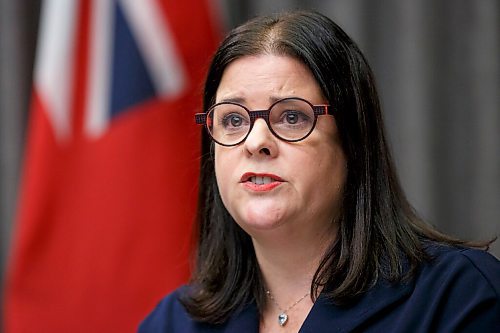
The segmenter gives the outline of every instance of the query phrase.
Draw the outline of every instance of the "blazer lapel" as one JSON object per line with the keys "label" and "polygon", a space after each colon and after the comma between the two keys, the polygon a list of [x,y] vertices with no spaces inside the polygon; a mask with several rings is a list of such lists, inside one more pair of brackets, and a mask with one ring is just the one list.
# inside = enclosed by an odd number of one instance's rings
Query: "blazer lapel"
{"label": "blazer lapel", "polygon": [[255,333],[259,333],[259,316],[256,305],[255,303],[251,303],[243,308],[241,311],[231,317],[227,323],[223,331],[224,332]]}
{"label": "blazer lapel", "polygon": [[413,282],[393,285],[383,281],[378,283],[353,304],[349,306],[337,306],[332,304],[322,293],[318,298],[298,333],[339,332],[348,332],[353,331],[381,311],[402,299],[407,298],[411,293],[413,289]]}
{"label": "blazer lapel", "polygon": [[[414,286],[413,282],[394,285],[384,281],[381,281],[350,306],[337,306],[333,304],[322,294],[319,296],[298,333],[345,332],[350,332],[357,329],[380,312],[401,300],[407,298],[411,293]],[[259,316],[255,302],[251,303],[230,318],[225,324],[215,327],[199,327],[199,332],[224,332],[259,333]]]}

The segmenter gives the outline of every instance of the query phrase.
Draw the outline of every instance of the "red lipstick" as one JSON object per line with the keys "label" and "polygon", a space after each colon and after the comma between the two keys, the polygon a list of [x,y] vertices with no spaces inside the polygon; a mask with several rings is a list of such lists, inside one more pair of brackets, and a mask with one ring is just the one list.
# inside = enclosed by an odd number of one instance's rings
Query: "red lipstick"
{"label": "red lipstick", "polygon": [[282,178],[276,175],[267,173],[256,173],[248,172],[243,174],[240,180],[244,187],[252,191],[259,192],[265,192],[270,191],[280,185],[284,182]]}

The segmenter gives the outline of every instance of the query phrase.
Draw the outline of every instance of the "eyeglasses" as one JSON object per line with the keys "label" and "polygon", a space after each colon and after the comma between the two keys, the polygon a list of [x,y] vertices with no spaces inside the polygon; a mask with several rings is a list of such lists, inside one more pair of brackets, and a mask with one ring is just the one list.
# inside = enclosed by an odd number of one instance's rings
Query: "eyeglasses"
{"label": "eyeglasses", "polygon": [[269,109],[265,110],[250,110],[241,104],[234,102],[223,102],[215,104],[205,113],[199,113],[195,114],[195,120],[197,124],[204,125],[208,133],[215,142],[224,146],[235,146],[245,141],[252,129],[257,118],[263,118],[266,122],[271,132],[278,138],[284,141],[291,142],[301,141],[311,134],[315,127],[317,121],[317,117],[321,115],[333,115],[329,105],[314,105],[304,99],[296,97],[291,97],[278,100],[271,105]]}

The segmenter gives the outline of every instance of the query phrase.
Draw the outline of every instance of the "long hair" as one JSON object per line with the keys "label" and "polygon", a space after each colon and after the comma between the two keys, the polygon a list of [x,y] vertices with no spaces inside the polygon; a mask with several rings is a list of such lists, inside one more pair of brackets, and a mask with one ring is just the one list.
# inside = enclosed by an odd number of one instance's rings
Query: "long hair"
{"label": "long hair", "polygon": [[[347,177],[344,187],[337,239],[329,247],[315,273],[311,287],[311,296],[316,299],[320,290],[336,304],[347,304],[369,289],[380,278],[395,282],[411,277],[422,262],[428,259],[424,245],[426,241],[435,241],[451,245],[472,245],[439,233],[419,219],[408,202],[399,183],[385,136],[383,122],[373,74],[361,51],[339,26],[322,14],[308,11],[295,11],[277,15],[256,18],[232,30],[223,42],[214,56],[207,75],[204,94],[204,106],[205,110],[215,103],[215,95],[225,69],[233,60],[250,55],[271,54],[293,57],[307,66],[314,76],[329,104],[333,106],[335,118],[347,164]],[[261,310],[266,302],[265,290],[250,236],[244,232],[232,218],[222,203],[216,182],[211,139],[203,132],[199,200],[197,218],[197,235],[196,262],[189,290],[181,301],[194,319],[211,323],[221,323],[246,304],[254,301]]]}

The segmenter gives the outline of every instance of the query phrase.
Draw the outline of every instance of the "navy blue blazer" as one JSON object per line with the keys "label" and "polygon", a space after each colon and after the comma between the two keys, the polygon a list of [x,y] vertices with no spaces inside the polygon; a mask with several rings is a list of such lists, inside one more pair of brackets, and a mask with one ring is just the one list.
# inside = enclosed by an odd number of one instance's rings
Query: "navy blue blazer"
{"label": "navy blue blazer", "polygon": [[[411,282],[394,285],[380,281],[354,304],[348,307],[335,306],[322,295],[319,296],[300,329],[299,333],[347,332],[500,332],[500,265],[498,259],[483,251],[468,249],[455,249],[441,246],[432,248],[429,252],[436,257],[432,262],[424,264]],[[212,325],[192,320],[179,301],[180,295],[186,291],[186,287],[182,287],[162,300],[155,309],[139,326],[139,333],[152,333],[167,332],[172,333],[221,332],[256,333],[259,329],[259,315],[256,305],[252,304],[235,314],[223,325]]]}

